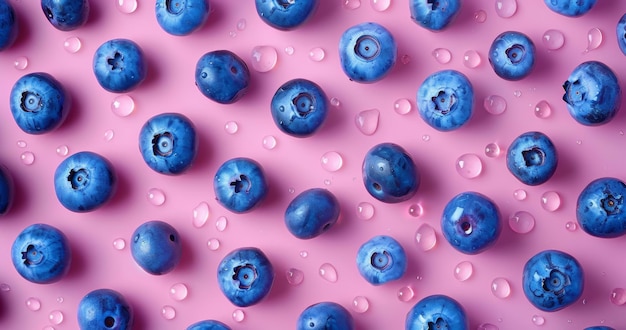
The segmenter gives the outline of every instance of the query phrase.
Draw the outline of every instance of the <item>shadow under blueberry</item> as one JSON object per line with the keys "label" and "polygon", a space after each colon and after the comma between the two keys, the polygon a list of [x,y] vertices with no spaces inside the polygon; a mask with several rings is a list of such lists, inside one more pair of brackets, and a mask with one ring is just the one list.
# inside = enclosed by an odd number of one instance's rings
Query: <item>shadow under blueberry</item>
{"label": "shadow under blueberry", "polygon": [[70,99],[70,105],[66,116],[63,122],[56,130],[59,132],[66,132],[77,131],[79,127],[83,127],[80,122],[82,117],[82,108],[83,110],[82,100],[75,95],[74,89],[66,85],[61,80],[61,84],[63,84],[66,94]]}
{"label": "shadow under blueberry", "polygon": [[178,231],[179,235],[179,238],[181,246],[181,256],[180,260],[178,264],[173,271],[178,272],[183,272],[192,270],[195,264],[195,258],[193,246],[190,244],[189,240],[192,237],[185,237],[180,234],[180,231]]}
{"label": "shadow under blueberry", "polygon": [[26,21],[24,16],[25,13],[21,12],[21,6],[16,6],[18,5],[13,4],[14,14],[15,12],[15,18],[17,22],[17,35],[16,39],[13,44],[9,48],[9,49],[22,46],[28,44],[30,37],[31,39],[32,31],[29,22]]}
{"label": "shadow under blueberry", "polygon": [[74,279],[79,280],[83,275],[89,263],[86,259],[81,246],[77,245],[69,236],[68,238],[71,254],[71,261],[69,270],[65,277],[61,280],[66,282],[70,282],[74,280]]}
{"label": "shadow under blueberry", "polygon": [[131,200],[132,190],[132,186],[124,174],[124,172],[119,170],[118,168],[114,168],[117,180],[116,184],[116,188],[111,198],[102,208],[109,208],[124,207],[125,203]]}
{"label": "shadow under blueberry", "polygon": [[[197,144],[198,142],[197,152],[196,156],[188,170],[188,173],[192,173],[190,175],[201,172],[206,174],[209,166],[213,157],[212,153],[214,149],[212,147],[212,139],[205,134],[205,131],[197,130],[196,131],[198,138]],[[183,172],[182,175],[186,175]],[[211,173],[212,176],[215,173]]]}

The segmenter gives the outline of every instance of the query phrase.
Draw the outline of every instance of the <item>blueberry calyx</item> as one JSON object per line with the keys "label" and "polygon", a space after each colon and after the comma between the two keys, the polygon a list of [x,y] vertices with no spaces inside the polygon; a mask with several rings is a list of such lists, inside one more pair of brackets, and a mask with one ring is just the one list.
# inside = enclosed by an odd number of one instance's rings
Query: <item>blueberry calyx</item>
{"label": "blueberry calyx", "polygon": [[124,69],[123,66],[123,62],[124,58],[122,54],[119,52],[115,52],[113,56],[113,57],[107,59],[107,64],[111,66],[111,70],[114,71],[121,71]]}
{"label": "blueberry calyx", "polygon": [[449,113],[457,101],[457,96],[453,93],[449,93],[443,90],[436,96],[431,99],[434,104],[434,108],[438,111],[445,115]]}
{"label": "blueberry calyx", "polygon": [[70,172],[67,178],[71,185],[72,189],[77,190],[78,190],[82,189],[88,185],[89,181],[89,174],[86,169],[82,168],[78,169],[74,169],[70,170]]}
{"label": "blueberry calyx", "polygon": [[[309,114],[314,111],[316,107],[315,104],[315,98],[311,94],[307,93],[301,93],[293,98],[292,102],[295,106],[298,115],[305,117]],[[281,106],[283,112],[285,108]]]}
{"label": "blueberry calyx", "polygon": [[371,257],[371,265],[375,268],[379,270],[384,270],[391,267],[393,263],[393,259],[390,253],[386,251],[382,251],[384,252],[374,252]]}
{"label": "blueberry calyx", "polygon": [[569,276],[556,269],[552,269],[549,276],[547,279],[544,279],[542,286],[545,291],[554,293],[556,296],[560,296],[564,294],[566,287],[570,285],[571,283]]}
{"label": "blueberry calyx", "polygon": [[574,105],[579,103],[586,99],[586,87],[582,86],[579,80],[576,80],[572,82],[566,81],[563,86],[565,93],[563,99],[567,104]]}
{"label": "blueberry calyx", "polygon": [[247,193],[249,192],[252,187],[252,183],[248,176],[241,174],[238,179],[236,179],[230,183],[230,186],[234,188],[234,193],[239,193],[243,191]]}
{"label": "blueberry calyx", "polygon": [[173,152],[174,146],[174,142],[173,135],[169,132],[165,132],[160,134],[156,134],[152,140],[153,150],[153,154],[156,156],[170,156]]}
{"label": "blueberry calyx", "polygon": [[279,0],[279,5],[283,7],[283,9],[287,9],[296,2],[294,1],[296,0]]}
{"label": "blueberry calyx", "polygon": [[[440,3],[438,0],[427,0],[427,4],[430,4],[431,6],[431,10],[435,10],[439,7]],[[445,8],[444,9],[445,11]]]}
{"label": "blueberry calyx", "polygon": [[42,97],[38,93],[34,93],[30,91],[25,91],[27,92],[22,93],[22,99],[21,97],[20,107],[23,111],[35,113],[40,111],[43,107]]}
{"label": "blueberry calyx", "polygon": [[115,325],[115,319],[112,317],[110,316],[106,316],[104,320],[104,324],[106,328],[113,328]]}
{"label": "blueberry calyx", "polygon": [[239,283],[238,285],[239,289],[249,289],[252,285],[258,276],[256,268],[251,264],[244,264],[246,265],[241,265],[234,268],[234,272],[232,278],[234,280]]}
{"label": "blueberry calyx", "polygon": [[515,44],[508,48],[505,52],[506,54],[511,63],[518,63],[522,61],[526,53],[524,46],[519,44]]}
{"label": "blueberry calyx", "polygon": [[434,321],[436,322],[428,322],[428,330],[435,330],[448,329],[448,327],[447,323],[443,318],[439,317]]}
{"label": "blueberry calyx", "polygon": [[533,147],[533,148],[527,150],[523,150],[522,152],[522,156],[527,167],[534,166],[538,166],[543,164],[545,159],[545,153],[541,149],[537,147]]}
{"label": "blueberry calyx", "polygon": [[623,196],[621,195],[615,196],[611,194],[607,194],[606,198],[604,198],[600,200],[602,209],[608,214],[606,215],[612,215],[617,214],[620,212],[621,206],[623,203]]}
{"label": "blueberry calyx", "polygon": [[369,35],[363,35],[357,39],[354,49],[355,54],[361,58],[367,61],[371,60],[375,58],[379,55],[380,51],[380,45],[379,41],[375,38]]}
{"label": "blueberry calyx", "polygon": [[468,219],[462,219],[464,220],[459,222],[459,223],[461,231],[466,235],[468,235],[472,234],[473,230],[473,226],[470,220]]}
{"label": "blueberry calyx", "polygon": [[26,266],[36,265],[40,264],[43,261],[44,257],[43,253],[36,248],[33,244],[31,244],[27,246],[26,251],[21,252],[22,254],[22,259],[23,259]]}
{"label": "blueberry calyx", "polygon": [[167,12],[171,14],[178,15],[182,13],[184,9],[184,4],[181,4],[182,1],[178,0],[166,0],[165,4]]}

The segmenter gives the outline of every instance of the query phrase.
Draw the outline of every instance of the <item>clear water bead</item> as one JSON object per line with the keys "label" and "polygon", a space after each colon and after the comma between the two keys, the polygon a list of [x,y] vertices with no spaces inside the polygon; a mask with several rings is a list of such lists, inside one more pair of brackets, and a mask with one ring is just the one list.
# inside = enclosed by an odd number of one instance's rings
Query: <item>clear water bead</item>
{"label": "clear water bead", "polygon": [[225,125],[224,127],[225,131],[229,134],[234,134],[238,132],[238,123],[233,121],[228,121]]}
{"label": "clear water bead", "polygon": [[411,204],[408,209],[408,212],[410,216],[415,217],[420,217],[423,213],[423,208],[421,204],[417,203],[413,204]]}
{"label": "clear water bead", "polygon": [[203,227],[206,223],[209,217],[210,213],[210,209],[208,203],[204,202],[200,202],[193,210],[192,213],[192,219],[193,217],[192,223],[194,227],[199,228]]}
{"label": "clear water bead", "polygon": [[7,292],[11,291],[11,288],[9,284],[5,283],[0,283],[0,291],[3,292]]}
{"label": "clear water bead", "polygon": [[325,50],[320,47],[315,47],[309,51],[309,58],[314,61],[318,62],[322,61],[325,57]]}
{"label": "clear water bead", "polygon": [[411,57],[407,54],[405,54],[400,57],[400,59],[401,63],[405,65],[411,62]]}
{"label": "clear water bead", "polygon": [[183,283],[176,283],[171,286],[169,290],[169,294],[172,299],[176,301],[181,301],[187,298],[188,294],[188,287]]}
{"label": "clear water bead", "polygon": [[534,325],[540,326],[544,324],[545,324],[545,318],[542,316],[537,315],[533,315],[532,317],[532,321]]}
{"label": "clear water bead", "polygon": [[29,62],[27,57],[21,56],[15,59],[13,64],[15,68],[19,70],[23,70],[27,68]]}
{"label": "clear water bead", "polygon": [[370,220],[374,216],[375,210],[373,205],[367,202],[362,202],[357,205],[357,217],[362,220]]}
{"label": "clear water bead", "polygon": [[561,203],[560,195],[557,192],[553,191],[546,191],[541,197],[541,204],[544,209],[548,211],[552,212],[556,210],[560,207]]}
{"label": "clear water bead", "polygon": [[214,251],[218,250],[220,246],[220,241],[216,238],[212,238],[207,241],[207,248],[208,246],[209,250]]}
{"label": "clear water bead", "polygon": [[477,51],[473,50],[469,50],[464,53],[463,60],[465,66],[469,68],[475,68],[479,66],[481,62],[481,57],[479,53]]}
{"label": "clear water bead", "polygon": [[497,15],[503,18],[509,18],[513,16],[516,12],[517,8],[517,0],[496,0],[495,5],[495,7]]}
{"label": "clear water bead", "polygon": [[327,171],[332,172],[334,172],[342,168],[343,163],[343,159],[342,156],[338,153],[334,151],[330,151],[323,154],[320,160],[322,168]]}
{"label": "clear water bead", "polygon": [[522,95],[522,94],[521,90],[515,90],[513,93],[513,94],[516,98],[520,98]]}
{"label": "clear water bead", "polygon": [[535,225],[535,219],[533,215],[528,212],[524,211],[518,211],[509,217],[509,226],[515,233],[525,234],[533,230]]}
{"label": "clear water bead", "polygon": [[167,320],[171,320],[175,318],[176,314],[176,312],[175,308],[169,305],[166,305],[162,307],[161,312],[162,317]]}
{"label": "clear water bead", "polygon": [[477,330],[499,330],[499,328],[497,326],[490,323],[480,323],[482,324],[478,325]]}
{"label": "clear water bead", "polygon": [[326,280],[332,283],[333,283],[337,282],[338,278],[338,276],[337,272],[335,268],[332,264],[329,263],[325,263],[320,266],[319,271],[319,275]]}
{"label": "clear water bead", "polygon": [[64,319],[64,315],[62,311],[58,310],[54,310],[52,311],[51,311],[48,317],[50,322],[55,325],[58,325],[62,323]]}
{"label": "clear water bead", "polygon": [[254,46],[251,52],[251,64],[253,69],[258,72],[267,72],[272,70],[276,66],[278,58],[278,54],[275,48],[271,46]]}
{"label": "clear water bead", "polygon": [[491,290],[493,295],[499,298],[503,299],[509,297],[511,293],[511,288],[509,283],[507,279],[500,277],[498,277],[493,280],[491,284]]}
{"label": "clear water bead", "polygon": [[407,302],[414,298],[414,290],[409,286],[404,286],[397,291],[397,297],[400,301],[405,302]]}
{"label": "clear water bead", "polygon": [[165,193],[161,190],[157,188],[150,188],[148,192],[147,197],[148,201],[153,205],[158,206],[163,205],[165,201]]}
{"label": "clear water bead", "polygon": [[568,221],[565,225],[566,229],[571,232],[572,232],[576,231],[578,226],[577,226],[576,222],[572,221]]}
{"label": "clear water bead", "polygon": [[35,154],[29,151],[25,151],[27,152],[23,152],[20,156],[20,158],[23,164],[27,165],[31,165],[33,164],[35,160]]}
{"label": "clear water bead", "polygon": [[115,97],[111,105],[111,109],[114,114],[121,117],[125,117],[129,115],[133,112],[135,107],[134,100],[131,96],[127,95],[120,95]]}
{"label": "clear water bead", "polygon": [[308,256],[308,252],[305,250],[303,250],[299,252],[300,257],[303,258],[307,258]]}
{"label": "clear water bead", "polygon": [[288,283],[293,286],[297,286],[301,284],[303,282],[304,278],[304,272],[298,269],[294,268],[290,268],[286,271],[286,275],[287,281]]}
{"label": "clear water bead", "polygon": [[104,132],[104,136],[103,136],[105,141],[111,141],[114,137],[114,131],[111,129],[109,129]]}
{"label": "clear water bead", "polygon": [[277,141],[275,137],[271,135],[270,135],[263,137],[262,143],[263,147],[268,150],[271,150],[275,148],[277,144]]}
{"label": "clear water bead", "polygon": [[483,23],[486,21],[487,17],[487,14],[483,9],[475,11],[473,16],[473,20],[478,23]]}
{"label": "clear water bead", "polygon": [[381,12],[385,11],[389,8],[391,4],[391,0],[370,0],[370,4],[372,8],[376,11]]}
{"label": "clear water bead", "polygon": [[82,44],[81,40],[77,37],[73,36],[66,39],[65,40],[63,46],[66,51],[70,53],[74,53],[78,52],[81,48]]}
{"label": "clear water bead", "polygon": [[612,303],[619,306],[626,304],[626,290],[623,288],[616,288],[612,290],[609,298],[611,303]]}
{"label": "clear water bead", "polygon": [[399,114],[402,115],[408,114],[412,109],[412,105],[409,99],[403,98],[399,99],[394,102],[394,111]]}
{"label": "clear water bead", "polygon": [[67,156],[69,152],[69,150],[68,146],[64,145],[61,145],[57,147],[55,151],[57,155],[61,156],[62,157]]}
{"label": "clear water bead", "polygon": [[116,250],[120,251],[124,249],[126,245],[126,241],[122,238],[115,238],[113,242],[113,246]]}
{"label": "clear water bead", "polygon": [[284,50],[287,55],[293,55],[295,52],[295,48],[292,46],[286,46]]}
{"label": "clear water bead", "polygon": [[51,326],[47,325],[49,326],[45,326],[41,329],[44,330],[54,330],[56,329],[52,326]]}
{"label": "clear water bead", "polygon": [[490,95],[492,96],[487,96],[484,100],[483,105],[486,111],[491,114],[494,115],[499,115],[503,113],[506,109],[507,108],[507,104],[506,100],[502,97],[498,95]]}
{"label": "clear water bead", "polygon": [[491,158],[495,158],[499,156],[501,151],[499,145],[496,143],[490,143],[485,146],[484,152],[486,156]]}
{"label": "clear water bead", "polygon": [[469,179],[475,178],[481,174],[482,170],[482,162],[480,158],[475,154],[465,154],[460,156],[456,161],[456,169],[457,173],[463,177]]}
{"label": "clear water bead", "polygon": [[454,270],[454,277],[459,281],[465,281],[469,279],[472,275],[473,273],[473,265],[471,262],[467,261],[463,261],[456,265],[456,266]]}
{"label": "clear water bead", "polygon": [[592,50],[596,49],[602,44],[603,40],[603,35],[602,31],[598,28],[593,28],[588,31],[587,38],[587,48],[583,51],[586,53]]}
{"label": "clear water bead", "polygon": [[29,297],[25,302],[26,305],[29,310],[34,311],[39,311],[41,308],[41,301],[37,298],[33,297]]}
{"label": "clear water bead", "polygon": [[426,223],[423,223],[417,230],[415,234],[415,240],[419,247],[424,251],[429,251],[433,249],[436,245],[437,239],[436,233],[433,227]]}
{"label": "clear water bead", "polygon": [[330,100],[330,104],[335,107],[339,107],[341,104],[340,100],[338,98],[334,97],[333,96]]}
{"label": "clear water bead", "polygon": [[234,321],[239,323],[244,321],[245,317],[245,315],[244,311],[240,309],[233,310],[232,317]]}
{"label": "clear water bead", "polygon": [[379,118],[380,113],[378,109],[368,109],[370,110],[365,110],[358,113],[355,117],[355,123],[360,132],[367,136],[374,134],[378,128]]}
{"label": "clear water bead", "polygon": [[565,41],[565,37],[563,33],[559,30],[553,29],[549,29],[543,34],[542,41],[545,47],[549,50],[557,50],[563,47]]}
{"label": "clear water bead", "polygon": [[361,5],[361,0],[343,0],[342,7],[346,9],[353,10],[359,8]]}
{"label": "clear water bead", "polygon": [[221,232],[223,232],[226,228],[228,224],[228,220],[225,216],[221,216],[216,220],[215,225],[217,230]]}
{"label": "clear water bead", "polygon": [[426,142],[430,141],[430,137],[431,139],[430,135],[426,134],[425,134],[423,135],[422,136],[422,141]]}
{"label": "clear water bead", "polygon": [[527,192],[523,189],[516,189],[513,193],[514,198],[519,201],[522,201],[526,199],[527,197]]}
{"label": "clear water bead", "polygon": [[137,0],[116,0],[116,5],[119,11],[123,13],[128,14],[132,13],[136,11],[138,5]]}
{"label": "clear water bead", "polygon": [[446,64],[450,62],[452,58],[452,54],[451,54],[450,50],[449,50],[445,48],[437,48],[432,51],[432,55],[436,60],[438,63],[442,64]]}
{"label": "clear water bead", "polygon": [[16,142],[16,146],[20,148],[26,148],[27,146],[27,142],[23,140],[19,140]]}
{"label": "clear water bead", "polygon": [[237,30],[242,31],[246,29],[247,23],[246,19],[242,18],[238,20],[236,25],[237,29]]}
{"label": "clear water bead", "polygon": [[352,308],[355,312],[360,313],[365,313],[369,308],[369,301],[366,297],[362,296],[357,296],[353,299],[352,304]]}
{"label": "clear water bead", "polygon": [[551,116],[552,110],[550,105],[547,101],[543,100],[539,101],[535,107],[534,112],[536,117],[543,119],[545,119]]}

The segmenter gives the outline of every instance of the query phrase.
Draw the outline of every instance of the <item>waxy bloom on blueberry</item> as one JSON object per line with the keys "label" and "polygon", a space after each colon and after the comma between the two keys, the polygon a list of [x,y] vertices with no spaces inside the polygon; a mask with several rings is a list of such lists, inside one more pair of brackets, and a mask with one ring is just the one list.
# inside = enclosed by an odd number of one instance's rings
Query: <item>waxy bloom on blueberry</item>
{"label": "waxy bloom on blueberry", "polygon": [[273,266],[268,258],[260,249],[252,247],[247,247],[234,250],[226,255],[218,265],[217,274],[218,284],[220,289],[227,299],[237,306],[242,307],[247,307],[256,304],[268,295],[273,284],[275,275]]}
{"label": "waxy bloom on blueberry", "polygon": [[472,116],[474,105],[474,93],[472,84],[466,76],[459,72],[454,70],[443,70],[435,73],[427,77],[420,86],[417,92],[416,102],[418,107],[421,118],[430,126],[440,131],[450,131],[455,130],[466,124]]}
{"label": "waxy bloom on blueberry", "polygon": [[157,22],[164,31],[172,35],[179,36],[188,35],[202,27],[206,22],[210,12],[210,5],[209,0],[156,0],[155,11]]}
{"label": "waxy bloom on blueberry", "polygon": [[504,79],[514,81],[522,79],[529,75],[532,71],[535,65],[535,46],[531,39],[523,33],[515,31],[508,31],[500,34],[494,39],[489,51],[489,62],[497,75]]}
{"label": "waxy bloom on blueberry", "polygon": [[420,184],[420,174],[410,155],[399,145],[392,143],[381,143],[370,149],[365,156],[362,167],[362,176],[365,187],[371,196],[385,203],[397,203],[405,201],[414,196]]}
{"label": "waxy bloom on blueberry", "polygon": [[351,27],[342,34],[339,44],[339,55],[342,69],[349,79],[361,83],[372,83],[381,80],[389,73],[396,63],[397,55],[397,44],[392,34],[384,27],[377,23],[369,22],[365,22]]}
{"label": "waxy bloom on blueberry", "polygon": [[243,157],[231,159],[223,163],[218,170],[214,178],[213,186],[217,201],[228,210],[237,213],[242,213],[250,211],[259,205],[268,193],[268,186],[263,169],[259,163],[251,159]]}
{"label": "waxy bloom on blueberry", "polygon": [[287,229],[296,237],[302,239],[310,239],[318,236],[327,231],[334,226],[338,219],[340,214],[340,206],[336,196],[326,189],[314,188],[305,191],[301,193],[293,199],[287,207],[284,218]]}
{"label": "waxy bloom on blueberry", "polygon": [[469,320],[462,305],[454,299],[444,295],[431,295],[422,299],[415,304],[407,314],[405,322],[405,330],[445,329],[464,330],[469,330]]}
{"label": "waxy bloom on blueberry", "polygon": [[11,4],[8,0],[0,0],[0,51],[4,50],[8,48],[14,43],[17,38],[18,32],[18,27],[16,15],[14,10]]}
{"label": "waxy bloom on blueberry", "polygon": [[409,0],[409,7],[412,20],[424,28],[436,32],[443,30],[451,24],[460,11],[462,0]]}
{"label": "waxy bloom on blueberry", "polygon": [[176,268],[180,261],[182,253],[182,247],[180,237],[175,228],[166,222],[158,220],[153,220],[142,224],[132,233],[131,250],[131,254],[136,263],[146,272],[153,275],[162,275],[170,272]]}
{"label": "waxy bloom on blueberry", "polygon": [[403,248],[399,242],[390,236],[380,235],[372,238],[363,244],[359,249],[357,253],[356,262],[357,267],[362,277],[371,284],[376,285],[381,285],[391,281],[400,279],[406,271],[407,267],[407,257]]}
{"label": "waxy bloom on blueberry", "polygon": [[83,297],[79,303],[77,313],[78,325],[81,330],[105,330],[109,329],[124,330],[129,330],[133,328],[134,316],[133,309],[122,294],[112,289],[97,289],[90,292]]}
{"label": "waxy bloom on blueberry", "polygon": [[193,324],[186,328],[186,330],[230,330],[232,329],[225,324],[219,321],[215,320],[203,320],[205,321],[200,321]]}
{"label": "waxy bloom on blueberry", "polygon": [[271,102],[271,114],[274,121],[278,128],[285,133],[295,137],[307,137],[312,135],[320,128],[327,118],[329,105],[328,104],[327,96],[320,86],[313,82],[305,79],[293,79],[280,86],[274,95]]}
{"label": "waxy bloom on blueberry", "polygon": [[298,28],[310,19],[314,14],[321,0],[255,0],[255,4],[258,15],[264,22],[276,29],[286,31],[292,30]]}
{"label": "waxy bloom on blueberry", "polygon": [[576,206],[576,218],[582,229],[589,234],[596,237],[609,238],[618,237],[626,234],[626,184],[622,181],[618,179],[609,177],[603,177],[592,181],[583,189],[579,195]]}
{"label": "waxy bloom on blueberry", "polygon": [[110,92],[117,93],[129,92],[137,87],[146,79],[148,70],[147,63],[143,51],[138,44],[131,40],[121,39],[114,39],[104,42],[96,51],[93,58],[93,71],[96,78],[101,87]]}
{"label": "waxy bloom on blueberry", "polygon": [[550,139],[544,134],[540,132],[526,132],[517,137],[511,144],[507,150],[506,161],[508,170],[520,181],[525,184],[533,186],[543,184],[552,177],[556,170],[558,162],[558,156],[556,148]]}
{"label": "waxy bloom on blueberry", "polygon": [[69,31],[74,30],[84,25],[87,21],[89,16],[90,8],[89,0],[41,0],[41,7],[45,16],[51,24],[53,26],[59,30],[64,31]]}
{"label": "waxy bloom on blueberry", "polygon": [[297,322],[296,330],[355,330],[355,324],[352,316],[348,310],[341,305],[334,302],[321,302],[312,305],[303,310],[299,316]]}
{"label": "waxy bloom on blueberry", "polygon": [[570,17],[576,17],[581,16],[585,14],[591,10],[595,4],[596,4],[597,0],[544,0],[547,7],[553,11],[559,14]]}
{"label": "waxy bloom on blueberry", "polygon": [[250,84],[250,73],[247,65],[241,58],[231,51],[225,50],[215,50],[207,53],[201,56],[196,65],[195,72],[195,84],[202,94],[211,100],[221,104],[230,104],[235,102],[242,98],[247,92]]}

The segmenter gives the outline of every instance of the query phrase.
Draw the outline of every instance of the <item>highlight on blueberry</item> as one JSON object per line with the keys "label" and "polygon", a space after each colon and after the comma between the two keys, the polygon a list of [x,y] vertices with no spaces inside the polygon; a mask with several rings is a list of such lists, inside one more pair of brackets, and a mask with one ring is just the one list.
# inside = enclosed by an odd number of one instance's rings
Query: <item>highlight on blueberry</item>
{"label": "highlight on blueberry", "polygon": [[339,44],[339,55],[342,69],[349,79],[361,83],[372,83],[380,80],[387,76],[396,63],[397,55],[397,44],[392,34],[384,27],[378,23],[370,22],[353,25],[342,34]]}
{"label": "highlight on blueberry", "polygon": [[64,31],[69,31],[74,30],[84,25],[87,21],[89,16],[90,8],[89,0],[41,0],[41,7],[45,16],[51,24],[53,26],[59,30]]}
{"label": "highlight on blueberry", "polygon": [[450,131],[458,129],[467,123],[473,114],[474,104],[474,93],[472,84],[466,76],[460,72],[453,70],[444,70],[433,73],[424,80],[417,91],[416,101],[421,118],[430,126],[440,131]]}
{"label": "highlight on blueberry", "polygon": [[405,322],[405,330],[444,329],[469,330],[469,320],[462,305],[454,299],[445,295],[438,294],[425,297],[416,303],[407,314]]}
{"label": "highlight on blueberry", "polygon": [[250,211],[259,205],[268,193],[268,186],[263,169],[259,163],[251,159],[243,157],[231,159],[223,163],[218,169],[213,182],[213,186],[217,202],[224,207],[229,210],[236,213],[242,213]]}
{"label": "highlight on blueberry", "polygon": [[405,273],[407,268],[407,257],[403,248],[399,242],[392,237],[384,235],[379,235],[372,238],[360,246],[357,253],[356,262],[357,268],[364,279],[371,284],[376,285],[380,285],[400,279]]}
{"label": "highlight on blueberry", "polygon": [[209,0],[157,0],[155,6],[155,12],[157,21],[160,27],[166,32],[172,35],[179,36],[188,35],[202,27],[208,19],[210,11],[210,4]]}
{"label": "highlight on blueberry", "polygon": [[296,328],[296,330],[351,330],[355,329],[354,319],[348,310],[339,304],[334,302],[321,302],[311,305],[304,309],[298,317]]}
{"label": "highlight on blueberry", "polygon": [[597,0],[544,0],[547,7],[551,10],[559,14],[570,17],[576,17],[581,16],[585,14],[591,10],[595,4],[596,4]]}
{"label": "highlight on blueberry", "polygon": [[205,321],[200,321],[193,324],[186,328],[186,330],[230,330],[232,329],[225,324],[219,321],[213,320],[203,320]]}
{"label": "highlight on blueberry", "polygon": [[412,20],[424,28],[435,32],[442,31],[452,23],[460,11],[461,7],[461,0],[409,0],[409,7]]}
{"label": "highlight on blueberry", "polygon": [[583,230],[590,235],[603,238],[612,238],[621,236],[626,234],[626,205],[625,201],[626,193],[626,184],[622,181],[616,178],[608,177],[604,177],[593,180],[581,191],[577,200],[576,209],[576,217],[578,222]]}
{"label": "highlight on blueberry", "polygon": [[15,186],[13,178],[11,174],[8,169],[4,166],[0,164],[0,216],[7,214],[11,208],[13,204],[15,193]]}
{"label": "highlight on blueberry", "polygon": [[280,86],[274,95],[271,101],[271,114],[274,121],[278,128],[285,133],[295,137],[308,137],[315,133],[322,125],[325,121],[328,115],[328,100],[326,95],[320,86],[313,82],[305,79],[293,79]]}
{"label": "highlight on blueberry", "polygon": [[287,228],[291,234],[300,239],[310,239],[318,236],[327,231],[335,225],[340,215],[340,207],[339,202],[332,192],[326,189],[318,188],[313,188],[304,191],[295,197],[289,204],[286,209],[284,218]]}
{"label": "highlight on blueberry", "polygon": [[508,170],[521,182],[531,186],[543,184],[551,178],[555,172],[558,164],[558,156],[556,148],[550,139],[544,134],[540,132],[526,132],[517,137],[511,144],[507,150],[506,161]]}
{"label": "highlight on blueberry", "polygon": [[136,263],[146,272],[153,275],[161,275],[169,273],[176,268],[180,261],[182,253],[182,247],[180,237],[175,228],[166,222],[158,220],[154,220],[143,223],[135,229],[132,235],[131,244],[131,254]]}
{"label": "highlight on blueberry", "polygon": [[93,71],[100,86],[109,92],[118,93],[128,92],[136,88],[144,81],[147,76],[147,63],[144,53],[138,44],[131,40],[122,38],[109,40],[100,45],[94,54],[93,63]]}
{"label": "highlight on blueberry", "polygon": [[498,76],[506,80],[516,81],[524,78],[531,73],[535,65],[536,52],[534,43],[529,37],[522,33],[515,31],[509,31],[499,34],[493,41],[490,48],[488,58],[493,69]]}
{"label": "highlight on blueberry", "polygon": [[319,4],[320,0],[255,0],[255,4],[258,15],[268,25],[279,30],[287,31],[295,29],[299,27],[309,20],[314,14]]}
{"label": "highlight on blueberry", "polygon": [[366,154],[362,166],[362,174],[365,187],[369,194],[380,201],[387,203],[397,203],[405,201],[414,196],[420,184],[420,173],[412,159],[405,149],[398,145],[393,143],[382,143],[372,147]]}
{"label": "highlight on blueberry", "polygon": [[242,98],[247,92],[250,84],[250,73],[247,65],[241,58],[231,51],[225,50],[217,50],[206,53],[201,56],[196,65],[195,72],[195,84],[202,94],[211,100],[221,104],[230,104],[235,102]]}
{"label": "highlight on blueberry", "polygon": [[225,297],[235,305],[239,307],[248,307],[256,304],[266,297],[269,293],[273,284],[275,275],[273,266],[267,257],[260,249],[253,247],[246,247],[233,250],[222,259],[218,266],[217,273],[218,285]]}
{"label": "highlight on blueberry", "polygon": [[18,27],[16,14],[14,9],[9,0],[0,0],[0,51],[7,49],[14,43],[17,38],[18,34]]}
{"label": "highlight on blueberry", "polygon": [[105,330],[109,329],[126,330],[132,329],[134,321],[134,314],[132,308],[123,295],[116,291],[111,289],[96,289],[86,294],[80,301],[78,305],[77,316],[79,328],[82,330]]}

